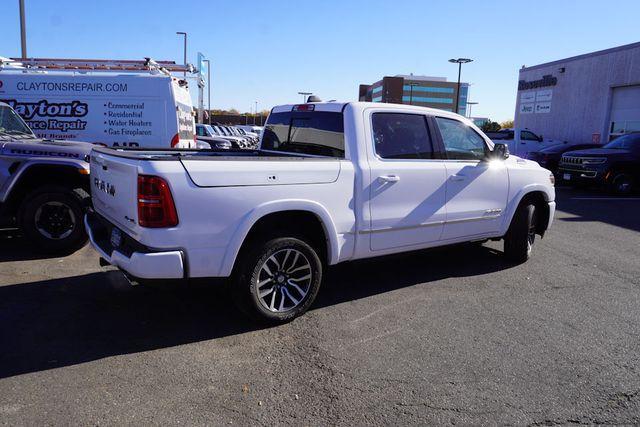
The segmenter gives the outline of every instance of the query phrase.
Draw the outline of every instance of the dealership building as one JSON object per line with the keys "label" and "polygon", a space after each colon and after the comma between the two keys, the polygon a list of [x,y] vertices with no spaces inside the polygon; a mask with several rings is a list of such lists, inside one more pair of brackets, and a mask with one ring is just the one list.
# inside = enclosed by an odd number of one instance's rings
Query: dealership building
{"label": "dealership building", "polygon": [[520,69],[515,114],[515,126],[528,129],[547,138],[574,143],[597,142],[604,143],[623,134],[640,130],[640,42]]}
{"label": "dealership building", "polygon": [[[445,77],[416,76],[418,75],[405,75],[387,76],[372,84],[360,84],[359,89],[359,100],[362,101],[417,105],[427,107],[436,108],[448,111],[455,111],[455,104],[458,86],[456,82],[448,82]],[[458,113],[466,116],[469,83],[460,83],[460,92]]]}

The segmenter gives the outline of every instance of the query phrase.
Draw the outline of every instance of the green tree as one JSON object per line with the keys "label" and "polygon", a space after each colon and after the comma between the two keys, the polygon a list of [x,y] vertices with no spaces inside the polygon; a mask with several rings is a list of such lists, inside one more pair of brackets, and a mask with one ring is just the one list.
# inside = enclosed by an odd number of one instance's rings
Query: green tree
{"label": "green tree", "polygon": [[507,120],[500,123],[501,128],[513,128],[514,126],[514,121],[512,120]]}
{"label": "green tree", "polygon": [[489,120],[482,125],[481,130],[484,132],[495,132],[500,130],[501,129],[501,125],[499,123]]}

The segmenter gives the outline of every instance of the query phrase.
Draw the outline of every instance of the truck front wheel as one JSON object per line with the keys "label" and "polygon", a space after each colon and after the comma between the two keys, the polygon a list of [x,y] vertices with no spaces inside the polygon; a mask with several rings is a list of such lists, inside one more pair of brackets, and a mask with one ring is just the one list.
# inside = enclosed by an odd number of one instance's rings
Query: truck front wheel
{"label": "truck front wheel", "polygon": [[504,253],[507,259],[515,263],[523,263],[529,259],[534,245],[538,217],[535,205],[531,202],[525,202],[520,205],[515,213],[508,231],[504,238]]}
{"label": "truck front wheel", "polygon": [[87,193],[79,188],[75,190],[60,186],[45,186],[28,195],[23,202],[18,213],[18,221],[23,232],[29,240],[35,243],[34,247],[41,252],[66,254],[74,251],[84,245],[87,239],[83,224],[83,218],[85,211],[85,205],[89,197]]}
{"label": "truck front wheel", "polygon": [[237,304],[245,313],[256,319],[273,323],[283,323],[291,320],[307,311],[313,302],[319,290],[322,278],[322,264],[317,253],[309,244],[297,238],[286,237],[271,239],[250,249],[241,257],[233,287],[234,295]]}

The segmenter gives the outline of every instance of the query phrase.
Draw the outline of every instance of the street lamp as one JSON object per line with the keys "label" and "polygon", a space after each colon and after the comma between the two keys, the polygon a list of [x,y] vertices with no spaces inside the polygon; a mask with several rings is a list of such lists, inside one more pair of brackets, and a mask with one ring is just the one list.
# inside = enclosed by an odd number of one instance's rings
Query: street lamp
{"label": "street lamp", "polygon": [[458,113],[459,109],[459,100],[460,88],[461,68],[462,64],[471,62],[474,60],[467,58],[460,58],[456,59],[449,59],[449,62],[453,63],[457,63],[459,67],[457,84],[456,97],[455,112]]}
{"label": "street lamp", "polygon": [[473,105],[476,105],[480,103],[476,102],[469,102],[471,101],[467,102],[468,107],[469,105],[468,112],[468,117],[471,117],[471,109]]}
{"label": "street lamp", "polygon": [[[177,35],[183,35],[184,37],[183,59],[183,63],[186,67],[187,61],[187,33],[185,32],[176,32]],[[185,69],[184,76],[186,79],[186,71]]]}
{"label": "street lamp", "polygon": [[203,59],[203,62],[207,63],[207,81],[208,99],[207,104],[208,112],[209,124],[211,124],[211,107],[210,103],[211,95],[211,89],[210,68],[210,60],[208,59]]}
{"label": "street lamp", "polygon": [[298,92],[299,95],[302,95],[303,99],[303,103],[305,103],[307,98],[306,97],[311,95],[314,93],[310,92]]}
{"label": "street lamp", "polygon": [[254,117],[253,124],[256,125],[256,117],[258,113],[258,106],[257,108],[258,101],[255,101],[255,113]]}
{"label": "street lamp", "polygon": [[414,82],[410,83],[409,82],[410,90],[410,99],[409,104],[412,105],[412,101],[413,89],[414,86],[419,86],[419,84]]}
{"label": "street lamp", "polygon": [[20,25],[21,37],[21,47],[22,59],[27,59],[26,33],[26,29],[25,10],[24,0],[19,0]]}

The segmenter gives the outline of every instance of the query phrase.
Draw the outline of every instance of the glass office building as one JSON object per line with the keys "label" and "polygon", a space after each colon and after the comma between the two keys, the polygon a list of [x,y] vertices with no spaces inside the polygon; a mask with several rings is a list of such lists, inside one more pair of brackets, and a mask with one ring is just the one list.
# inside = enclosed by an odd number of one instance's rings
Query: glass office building
{"label": "glass office building", "polygon": [[[397,75],[392,77],[388,76],[370,85],[360,84],[359,101],[382,102],[416,105],[440,109],[455,112],[457,82],[448,82],[446,78],[442,77],[417,76],[412,75]],[[460,83],[460,89],[458,113],[466,116],[469,87],[468,83]]]}

